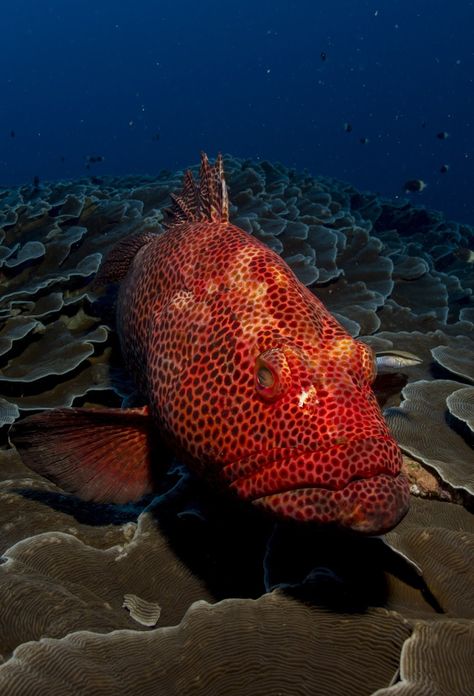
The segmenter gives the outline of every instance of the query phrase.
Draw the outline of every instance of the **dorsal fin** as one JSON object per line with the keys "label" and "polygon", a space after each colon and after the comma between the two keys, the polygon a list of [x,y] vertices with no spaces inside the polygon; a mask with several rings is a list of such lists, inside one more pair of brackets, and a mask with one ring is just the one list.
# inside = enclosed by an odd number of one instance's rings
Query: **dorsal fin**
{"label": "dorsal fin", "polygon": [[210,164],[206,154],[202,151],[201,156],[200,177],[199,186],[195,181],[191,171],[187,170],[183,179],[183,188],[180,194],[171,194],[172,202],[171,208],[167,211],[171,219],[168,223],[168,226],[185,222],[200,222],[204,221],[221,222],[227,222],[229,213],[227,187],[225,181],[222,154],[218,154],[214,165]]}

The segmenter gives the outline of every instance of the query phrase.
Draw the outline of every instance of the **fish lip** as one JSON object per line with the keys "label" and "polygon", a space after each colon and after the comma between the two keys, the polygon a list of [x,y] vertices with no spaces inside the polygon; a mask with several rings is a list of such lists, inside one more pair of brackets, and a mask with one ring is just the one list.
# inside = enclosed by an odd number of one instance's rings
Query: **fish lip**
{"label": "fish lip", "polygon": [[387,475],[395,480],[399,477],[404,475],[400,472],[391,476],[387,471],[381,471],[368,476],[353,476],[339,488],[335,488],[317,484],[305,485],[296,484],[293,486],[288,486],[277,488],[269,493],[252,498],[251,502],[255,503],[263,499],[268,498],[274,495],[279,495],[291,492],[297,490],[307,490],[316,489],[329,492],[343,491],[353,484],[359,481],[367,482]]}
{"label": "fish lip", "polygon": [[[394,476],[381,473],[367,479],[354,480],[338,491],[314,486],[307,486],[289,490],[285,490],[256,498],[251,502],[256,506],[281,518],[298,522],[329,525],[367,536],[380,536],[392,530],[405,516],[409,509],[410,491],[408,479],[402,472]],[[390,505],[367,503],[356,490],[358,483],[378,480],[383,481],[389,479],[392,490]],[[337,502],[333,499],[328,509],[327,504],[322,516],[314,502],[311,491],[333,498],[335,493],[341,495],[348,492],[345,500],[340,497]],[[284,510],[285,504],[284,496],[295,491],[299,492],[298,504],[289,512]]]}
{"label": "fish lip", "polygon": [[[266,469],[270,468],[289,457],[298,457],[315,455],[319,456],[328,453],[341,443],[333,443],[324,448],[316,449],[301,449],[296,447],[284,448],[275,448],[266,452],[261,451],[227,464],[223,472],[231,489],[238,490],[246,481],[256,476]],[[375,476],[384,474],[394,477],[400,473],[402,458],[398,446],[391,436],[384,433],[370,437],[352,438],[343,443],[344,447],[348,447],[357,443],[368,442],[372,445],[383,442],[392,445],[397,453],[399,466],[395,471],[391,471],[384,460],[378,465],[374,464],[365,474],[356,473],[349,476],[342,486],[337,487],[320,483],[312,483],[297,481],[292,485],[285,484],[281,489],[270,490],[264,494],[255,496],[248,495],[244,496],[252,501],[271,495],[306,488],[318,488],[330,491],[341,490],[351,483],[358,480],[367,480]],[[245,462],[256,458],[256,464],[242,475],[230,477],[231,469],[238,465],[242,466]],[[261,461],[264,454],[266,459]]]}
{"label": "fish lip", "polygon": [[[224,468],[223,472],[231,483],[236,482],[241,478],[245,478],[257,472],[261,467],[261,463],[255,465],[255,469],[242,476],[234,478],[230,477],[229,473],[233,467],[244,464],[249,461],[265,456],[266,458],[265,465],[270,465],[283,459],[291,455],[297,455],[298,456],[316,454],[314,453],[322,454],[326,453],[335,447],[336,443],[333,443],[323,448],[307,449],[296,446],[283,448],[277,447],[267,450],[262,450],[253,452],[245,456],[227,463]],[[358,442],[394,439],[384,433],[376,436],[356,438],[348,438],[344,445],[346,445]]]}

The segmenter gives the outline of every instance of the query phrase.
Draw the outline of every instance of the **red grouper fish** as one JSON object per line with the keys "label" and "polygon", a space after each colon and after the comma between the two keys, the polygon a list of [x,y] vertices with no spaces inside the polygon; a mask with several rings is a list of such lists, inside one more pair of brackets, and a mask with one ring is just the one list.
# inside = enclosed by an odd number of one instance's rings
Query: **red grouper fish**
{"label": "red grouper fish", "polygon": [[171,220],[164,233],[140,232],[123,239],[110,253],[100,272],[99,283],[120,282],[117,309],[117,324],[124,360],[148,406],[134,409],[80,408],[50,410],[22,420],[12,427],[11,438],[28,466],[86,500],[122,503],[139,498],[153,490],[152,436],[156,434],[196,473],[235,492],[240,497],[283,518],[332,524],[369,534],[380,534],[394,527],[409,509],[409,486],[401,471],[402,456],[385,423],[371,387],[375,372],[374,357],[369,347],[353,339],[317,299],[296,277],[281,257],[252,236],[229,222],[228,200],[221,155],[213,167],[202,154],[199,186],[189,171],[185,173],[182,193],[172,197]]}

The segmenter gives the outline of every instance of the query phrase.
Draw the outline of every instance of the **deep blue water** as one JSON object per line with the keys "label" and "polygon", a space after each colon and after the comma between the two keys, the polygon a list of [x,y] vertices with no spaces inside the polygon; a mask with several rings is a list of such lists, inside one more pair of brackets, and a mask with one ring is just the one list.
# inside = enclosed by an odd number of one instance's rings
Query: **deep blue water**
{"label": "deep blue water", "polygon": [[[13,0],[1,4],[0,79],[0,187],[32,181],[36,174],[41,180],[77,177],[83,175],[154,173],[195,163],[202,148],[213,157],[218,150],[240,156],[276,160],[312,173],[333,176],[392,197],[401,194],[406,179],[422,178],[429,186],[411,198],[459,220],[474,223],[473,167],[474,161],[474,81],[474,2],[435,0],[241,0],[237,2],[158,0]],[[86,169],[86,157],[92,154],[105,158]],[[442,130],[450,134],[444,141],[435,136]],[[450,171],[442,175],[438,168],[447,163]],[[352,132],[344,131],[345,122],[352,124]]]}

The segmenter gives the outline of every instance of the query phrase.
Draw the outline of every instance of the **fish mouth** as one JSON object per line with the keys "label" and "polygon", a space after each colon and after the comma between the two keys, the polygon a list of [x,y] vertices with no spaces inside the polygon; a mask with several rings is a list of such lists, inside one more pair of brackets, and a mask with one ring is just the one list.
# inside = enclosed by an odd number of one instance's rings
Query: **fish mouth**
{"label": "fish mouth", "polygon": [[324,449],[305,451],[289,448],[264,453],[229,464],[224,472],[230,480],[230,486],[239,496],[280,517],[308,522],[330,523],[367,534],[382,534],[394,527],[407,512],[409,505],[409,485],[407,479],[400,473],[402,460],[401,452],[393,439],[387,436],[351,440]]}
{"label": "fish mouth", "polygon": [[405,515],[409,508],[409,482],[403,474],[393,476],[379,474],[367,479],[355,479],[339,490],[326,489],[322,487],[307,487],[288,490],[257,498],[252,501],[254,505],[270,512],[280,518],[334,525],[368,535],[381,535],[393,529]]}

